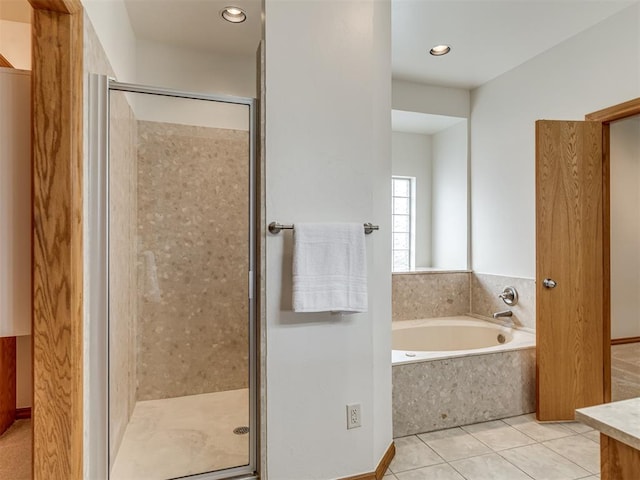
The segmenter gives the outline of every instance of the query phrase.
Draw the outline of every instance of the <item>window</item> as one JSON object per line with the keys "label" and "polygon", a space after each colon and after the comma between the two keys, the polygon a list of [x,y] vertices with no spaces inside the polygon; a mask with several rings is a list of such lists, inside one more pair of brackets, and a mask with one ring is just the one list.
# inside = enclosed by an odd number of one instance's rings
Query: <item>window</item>
{"label": "window", "polygon": [[413,269],[415,265],[415,177],[410,177],[392,176],[392,271],[408,271]]}

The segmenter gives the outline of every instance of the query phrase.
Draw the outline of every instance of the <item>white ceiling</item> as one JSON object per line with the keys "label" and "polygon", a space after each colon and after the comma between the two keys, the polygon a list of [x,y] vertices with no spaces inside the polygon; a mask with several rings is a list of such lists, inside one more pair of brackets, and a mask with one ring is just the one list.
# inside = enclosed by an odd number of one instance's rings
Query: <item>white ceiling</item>
{"label": "white ceiling", "polygon": [[[190,49],[234,55],[255,55],[261,36],[261,0],[124,0],[136,38],[146,39]],[[229,5],[240,7],[247,13],[247,21],[237,24],[230,23],[220,18],[220,10]]]}
{"label": "white ceiling", "polygon": [[[394,78],[428,84],[472,89],[510,70],[640,0],[392,0],[392,72]],[[137,37],[186,48],[215,53],[254,56],[261,37],[261,0],[125,0],[132,27]],[[393,111],[393,131],[432,134],[461,120],[432,115]],[[246,10],[248,20],[241,24],[232,24],[220,19],[220,10],[230,4]],[[430,56],[428,51],[434,44],[451,44],[452,53],[441,57]]]}
{"label": "white ceiling", "polygon": [[[639,0],[465,0],[392,0],[392,68],[394,78],[435,85],[474,88],[502,74],[625,8]],[[197,50],[240,55],[254,55],[261,36],[261,0],[125,0],[132,26],[137,37]],[[248,20],[241,24],[233,24],[223,21],[218,12],[229,4],[237,5],[247,12]],[[432,57],[427,51],[437,43],[451,44],[452,52],[444,57]]]}
{"label": "white ceiling", "polygon": [[[476,87],[508,71],[638,1],[604,0],[560,0],[550,1],[504,0],[500,1],[418,0],[392,0],[392,68],[394,78],[442,86],[450,86],[469,89]],[[428,52],[432,46],[443,43],[451,45],[452,50],[448,55],[440,57],[431,56]]]}

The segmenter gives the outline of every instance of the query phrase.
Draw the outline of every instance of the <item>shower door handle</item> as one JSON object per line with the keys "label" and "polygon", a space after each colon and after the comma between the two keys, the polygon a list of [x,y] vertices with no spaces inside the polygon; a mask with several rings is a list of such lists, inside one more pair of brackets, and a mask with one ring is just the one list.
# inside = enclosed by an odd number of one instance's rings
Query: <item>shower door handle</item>
{"label": "shower door handle", "polygon": [[557,285],[557,281],[556,283],[553,279],[547,278],[546,277],[543,281],[543,285],[545,288],[552,289],[556,287]]}

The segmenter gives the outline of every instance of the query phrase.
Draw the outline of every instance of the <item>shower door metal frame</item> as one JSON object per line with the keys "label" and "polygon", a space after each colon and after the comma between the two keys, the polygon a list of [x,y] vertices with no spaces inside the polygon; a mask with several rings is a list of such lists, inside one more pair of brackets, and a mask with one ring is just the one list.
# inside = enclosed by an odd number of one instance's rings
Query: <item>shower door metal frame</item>
{"label": "shower door metal frame", "polygon": [[[257,479],[258,457],[257,447],[259,438],[258,411],[258,396],[257,323],[256,298],[259,291],[256,284],[256,180],[256,109],[257,103],[255,98],[231,96],[184,91],[144,85],[118,82],[112,78],[100,75],[90,76],[99,80],[103,98],[106,98],[106,117],[101,134],[107,136],[101,144],[106,165],[104,178],[106,197],[102,228],[106,237],[106,258],[100,272],[105,275],[103,289],[107,291],[107,299],[101,306],[106,309],[107,322],[109,317],[108,305],[109,227],[109,190],[108,186],[109,170],[110,92],[115,91],[155,95],[159,96],[207,101],[245,106],[249,108],[249,253],[248,289],[249,315],[249,436],[249,461],[248,465],[179,477],[192,480]],[[107,438],[102,454],[106,454],[106,461],[98,462],[105,466],[107,470],[105,478],[109,478],[109,442],[108,410],[109,406],[108,369],[108,357],[106,361],[107,369],[102,391],[108,396],[101,401],[106,403],[107,412],[105,425]],[[109,350],[107,329],[104,340],[107,358]]]}

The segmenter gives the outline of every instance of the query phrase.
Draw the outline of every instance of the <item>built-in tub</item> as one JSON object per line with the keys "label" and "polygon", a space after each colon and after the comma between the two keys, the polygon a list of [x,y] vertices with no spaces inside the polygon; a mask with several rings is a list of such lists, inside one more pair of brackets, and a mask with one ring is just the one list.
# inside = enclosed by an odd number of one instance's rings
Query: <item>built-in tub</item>
{"label": "built-in tub", "polygon": [[448,317],[392,322],[393,425],[395,437],[421,433],[529,413],[535,410],[535,337],[533,333],[466,316]]}
{"label": "built-in tub", "polygon": [[466,316],[446,317],[392,322],[392,361],[393,365],[464,356],[486,354],[535,347],[535,337],[532,333],[517,329],[510,328],[496,323]]}

